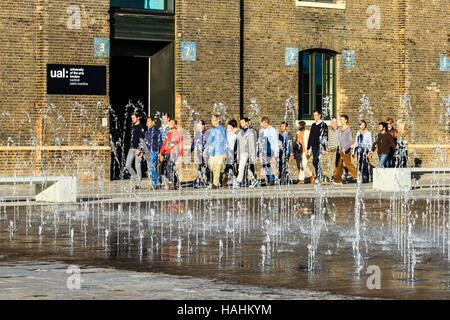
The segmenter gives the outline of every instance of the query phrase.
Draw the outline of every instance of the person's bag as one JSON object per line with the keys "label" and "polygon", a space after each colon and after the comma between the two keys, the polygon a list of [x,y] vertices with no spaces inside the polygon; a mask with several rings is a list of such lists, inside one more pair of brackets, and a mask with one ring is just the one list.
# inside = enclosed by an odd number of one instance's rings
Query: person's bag
{"label": "person's bag", "polygon": [[139,144],[141,150],[143,150],[143,152],[140,152],[139,155],[138,155],[141,160],[141,161],[145,159],[147,161],[151,162],[151,153],[148,148],[143,139],[142,138]]}

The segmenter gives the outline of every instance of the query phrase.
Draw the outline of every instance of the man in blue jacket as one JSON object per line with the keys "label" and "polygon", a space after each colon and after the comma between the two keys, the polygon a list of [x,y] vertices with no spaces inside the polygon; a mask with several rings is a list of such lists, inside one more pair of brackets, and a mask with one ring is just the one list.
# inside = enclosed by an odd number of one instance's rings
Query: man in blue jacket
{"label": "man in blue jacket", "polygon": [[156,169],[156,163],[158,158],[158,154],[161,147],[160,138],[160,133],[159,129],[155,125],[154,117],[150,116],[147,119],[147,126],[148,128],[145,134],[144,140],[144,144],[142,146],[142,151],[147,163],[148,171],[149,178],[151,178],[152,186],[156,188],[160,184]]}
{"label": "man in blue jacket", "polygon": [[223,170],[226,157],[227,149],[226,150],[227,142],[227,134],[225,128],[219,124],[220,120],[218,115],[214,115],[211,120],[212,124],[209,135],[207,141],[208,145],[209,159],[209,167],[212,173],[213,177],[213,183],[212,188],[214,189],[218,188],[219,184],[220,175]]}
{"label": "man in blue jacket", "polygon": [[208,157],[209,155],[207,151],[207,140],[210,132],[206,129],[204,120],[200,120],[196,125],[196,130],[194,135],[194,139],[191,146],[191,154],[195,149],[195,154],[196,160],[199,164],[197,172],[197,177],[194,183],[194,187],[196,188],[200,185],[207,185],[210,178],[210,171],[208,167]]}

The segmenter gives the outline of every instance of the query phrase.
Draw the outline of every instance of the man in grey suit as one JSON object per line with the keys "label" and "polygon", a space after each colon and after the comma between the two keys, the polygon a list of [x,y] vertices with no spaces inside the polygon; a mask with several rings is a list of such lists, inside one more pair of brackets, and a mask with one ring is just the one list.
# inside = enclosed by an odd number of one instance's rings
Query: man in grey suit
{"label": "man in grey suit", "polygon": [[[237,161],[239,165],[238,170],[238,176],[236,180],[238,187],[242,184],[244,177],[245,171],[247,167],[247,162],[255,163],[256,159],[256,139],[254,134],[250,128],[249,130],[249,123],[246,118],[242,118],[240,122],[241,129],[237,133]],[[251,185],[256,185],[258,181],[253,174]]]}

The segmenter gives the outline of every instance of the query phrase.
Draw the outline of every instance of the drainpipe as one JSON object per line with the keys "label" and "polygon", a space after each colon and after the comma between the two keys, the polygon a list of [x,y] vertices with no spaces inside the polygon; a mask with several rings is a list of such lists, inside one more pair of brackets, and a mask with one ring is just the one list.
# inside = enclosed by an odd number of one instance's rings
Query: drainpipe
{"label": "drainpipe", "polygon": [[240,0],[240,70],[239,68],[240,76],[240,87],[239,108],[240,118],[243,118],[244,114],[244,0]]}

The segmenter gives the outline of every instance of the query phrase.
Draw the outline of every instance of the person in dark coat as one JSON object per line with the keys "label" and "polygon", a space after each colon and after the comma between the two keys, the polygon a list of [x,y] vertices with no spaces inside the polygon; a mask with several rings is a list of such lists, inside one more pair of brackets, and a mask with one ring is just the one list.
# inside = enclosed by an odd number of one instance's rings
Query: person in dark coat
{"label": "person in dark coat", "polygon": [[[140,142],[145,138],[145,132],[144,127],[142,123],[140,123],[140,112],[133,112],[131,115],[132,124],[131,131],[130,148],[127,155],[126,162],[126,168],[130,174],[132,179],[135,180],[135,190],[139,190],[142,178],[141,165],[141,160],[139,156],[141,152],[140,149]],[[135,168],[132,167],[133,161]]]}
{"label": "person in dark coat", "polygon": [[312,124],[308,141],[307,152],[307,159],[311,156],[310,150],[312,150],[313,160],[313,164],[315,169],[316,181],[321,181],[324,176],[321,163],[321,157],[326,154],[327,150],[328,136],[328,127],[325,122],[321,120],[322,114],[320,110],[316,109],[313,114],[315,122]]}
{"label": "person in dark coat", "polygon": [[288,123],[284,121],[280,125],[280,129],[279,138],[280,142],[279,144],[280,148],[279,155],[279,176],[280,184],[282,185],[291,183],[289,168],[289,162],[292,162],[294,158],[294,140],[292,134],[288,130]]}

